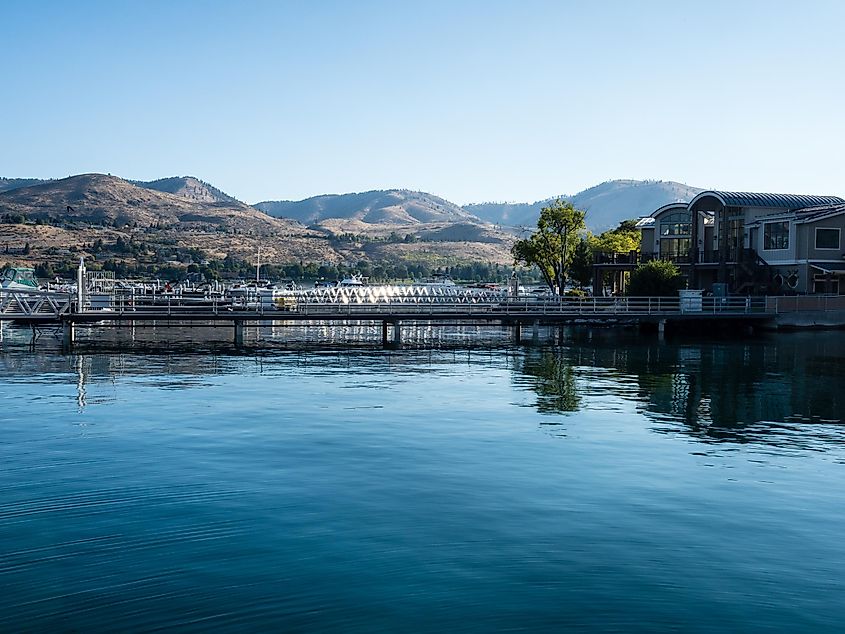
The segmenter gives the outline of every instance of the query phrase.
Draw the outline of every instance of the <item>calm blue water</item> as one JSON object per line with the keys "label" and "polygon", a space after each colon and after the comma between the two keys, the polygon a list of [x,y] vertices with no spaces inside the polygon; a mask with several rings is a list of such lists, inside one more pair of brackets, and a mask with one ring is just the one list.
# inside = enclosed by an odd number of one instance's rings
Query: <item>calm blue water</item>
{"label": "calm blue water", "polygon": [[754,632],[841,631],[845,620],[845,335],[838,333],[785,334],[746,341],[659,341],[611,331],[570,335],[563,345],[388,351],[369,349],[190,353],[189,349],[60,355],[52,345],[3,346],[0,367],[0,631],[139,631],[175,627],[198,631],[615,631]]}

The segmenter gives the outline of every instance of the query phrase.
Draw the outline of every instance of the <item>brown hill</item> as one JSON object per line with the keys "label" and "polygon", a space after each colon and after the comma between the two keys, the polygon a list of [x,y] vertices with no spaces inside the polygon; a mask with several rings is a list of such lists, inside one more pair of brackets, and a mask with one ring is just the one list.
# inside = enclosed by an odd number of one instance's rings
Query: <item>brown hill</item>
{"label": "brown hill", "polygon": [[307,224],[316,223],[330,219],[355,220],[370,224],[412,225],[435,222],[481,222],[477,218],[453,203],[428,193],[396,189],[398,190],[379,190],[357,193],[318,196],[300,201],[269,201],[258,203],[254,206],[275,217],[291,218]]}
{"label": "brown hill", "polygon": [[[201,250],[209,260],[230,256],[252,261],[260,246],[263,262],[281,264],[300,262],[353,263],[363,259],[374,261],[400,260],[442,263],[480,261],[510,263],[509,249],[512,239],[489,225],[443,220],[423,223],[418,219],[399,225],[391,214],[378,213],[368,219],[389,219],[380,225],[360,219],[326,220],[324,226],[308,228],[293,220],[273,217],[223,194],[219,196],[195,179],[177,178],[153,182],[164,191],[103,174],[86,174],[17,188],[0,193],[0,256],[4,261],[67,263],[81,256],[93,260],[113,258],[160,264],[170,258],[174,248]],[[115,248],[119,239],[121,245],[133,244],[136,251]],[[137,245],[143,245],[142,255],[137,254]]]}
{"label": "brown hill", "polygon": [[117,177],[100,174],[84,174],[0,193],[0,214],[23,214],[33,220],[43,220],[53,224],[65,222],[77,222],[116,227],[160,227],[214,230],[235,230],[253,233],[267,233],[288,232],[302,225],[289,221],[272,218],[249,206],[239,202],[206,202],[194,201],[177,195],[144,188]]}

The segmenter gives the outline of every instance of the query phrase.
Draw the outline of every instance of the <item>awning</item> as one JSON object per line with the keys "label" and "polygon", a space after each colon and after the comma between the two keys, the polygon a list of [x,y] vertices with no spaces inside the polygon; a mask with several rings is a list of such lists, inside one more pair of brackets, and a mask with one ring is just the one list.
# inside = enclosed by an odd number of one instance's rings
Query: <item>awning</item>
{"label": "awning", "polygon": [[811,263],[812,267],[824,273],[828,273],[841,274],[845,273],[845,262],[825,262],[821,263]]}

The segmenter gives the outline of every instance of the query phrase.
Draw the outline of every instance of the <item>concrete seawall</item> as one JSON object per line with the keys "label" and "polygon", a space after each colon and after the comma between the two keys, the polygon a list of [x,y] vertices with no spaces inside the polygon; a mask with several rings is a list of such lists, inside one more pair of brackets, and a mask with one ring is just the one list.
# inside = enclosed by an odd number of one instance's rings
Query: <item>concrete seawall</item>
{"label": "concrete seawall", "polygon": [[771,326],[777,329],[801,329],[824,328],[845,328],[845,310],[831,310],[827,311],[815,310],[797,311],[778,314]]}
{"label": "concrete seawall", "polygon": [[771,296],[766,298],[766,311],[776,315],[775,319],[765,327],[773,329],[822,329],[845,328],[845,295],[810,295],[808,296]]}

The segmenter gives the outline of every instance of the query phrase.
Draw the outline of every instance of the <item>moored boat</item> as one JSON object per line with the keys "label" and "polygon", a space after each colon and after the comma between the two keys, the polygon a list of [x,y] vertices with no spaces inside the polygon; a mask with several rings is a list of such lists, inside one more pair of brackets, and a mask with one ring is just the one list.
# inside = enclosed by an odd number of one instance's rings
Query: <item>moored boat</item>
{"label": "moored boat", "polygon": [[25,267],[9,267],[4,270],[0,279],[0,286],[3,290],[18,291],[35,291],[39,290],[39,285],[34,273],[34,269]]}

